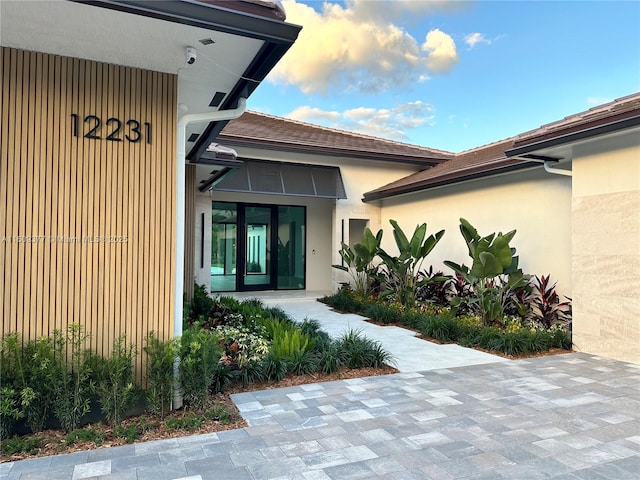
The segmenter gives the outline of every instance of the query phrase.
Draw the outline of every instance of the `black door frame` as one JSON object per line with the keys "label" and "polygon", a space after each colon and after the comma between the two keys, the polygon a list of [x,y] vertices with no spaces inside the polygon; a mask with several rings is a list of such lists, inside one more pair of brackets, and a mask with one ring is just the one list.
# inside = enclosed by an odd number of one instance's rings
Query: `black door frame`
{"label": "black door frame", "polygon": [[[238,221],[237,225],[238,231],[238,243],[236,263],[236,291],[242,292],[249,291],[277,290],[277,267],[278,263],[277,234],[277,228],[273,227],[278,225],[278,205],[237,202]],[[246,209],[252,207],[262,208],[270,210],[270,222],[268,230],[269,240],[269,248],[267,252],[268,259],[267,263],[269,283],[265,283],[253,285],[248,285],[244,282],[247,258],[247,234]]]}

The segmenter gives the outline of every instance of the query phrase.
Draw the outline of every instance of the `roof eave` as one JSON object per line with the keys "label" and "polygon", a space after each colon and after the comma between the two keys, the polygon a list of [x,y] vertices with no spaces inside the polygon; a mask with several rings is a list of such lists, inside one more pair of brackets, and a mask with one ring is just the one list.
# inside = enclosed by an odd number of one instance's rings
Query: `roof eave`
{"label": "roof eave", "polygon": [[629,128],[640,126],[640,115],[636,110],[633,116],[625,116],[614,121],[610,121],[603,124],[593,125],[574,131],[570,131],[558,132],[553,135],[547,135],[542,138],[538,136],[531,139],[516,142],[516,147],[505,151],[505,154],[509,157],[519,156],[547,148],[558,146],[583,140],[598,136],[617,132]]}
{"label": "roof eave", "polygon": [[418,182],[401,187],[367,192],[363,195],[362,202],[367,203],[393,197],[460,183],[517,171],[535,166],[537,163],[522,161],[517,163],[504,164],[491,170],[481,169],[470,170],[461,175],[455,173],[432,180]]}
{"label": "roof eave", "polygon": [[184,24],[262,40],[266,42],[272,42],[288,44],[296,40],[301,27],[282,21],[210,4],[188,0],[68,0],[73,2],[87,4],[161,20]]}
{"label": "roof eave", "polygon": [[311,145],[297,145],[286,142],[259,140],[240,140],[236,137],[230,137],[223,134],[218,137],[218,140],[229,146],[236,147],[261,148],[267,150],[273,150],[286,151],[296,153],[313,153],[339,155],[344,157],[383,161],[401,162],[425,167],[438,165],[451,159],[454,156],[440,158],[430,157],[426,155],[418,157],[396,154],[391,154],[379,152],[367,152],[336,148]]}

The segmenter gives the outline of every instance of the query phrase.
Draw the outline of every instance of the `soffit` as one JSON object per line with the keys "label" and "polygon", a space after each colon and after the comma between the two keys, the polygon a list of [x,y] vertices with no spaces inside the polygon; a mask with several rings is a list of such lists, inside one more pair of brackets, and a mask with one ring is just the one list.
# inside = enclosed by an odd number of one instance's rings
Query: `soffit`
{"label": "soffit", "polygon": [[[0,45],[11,47],[175,74],[179,76],[178,89],[179,115],[234,108],[240,96],[248,97],[293,43],[301,28],[261,14],[261,6],[253,4],[247,14],[232,8],[238,2],[208,2],[168,0],[162,1],[138,1],[102,0],[93,2],[75,1],[27,1],[1,0],[0,5]],[[198,140],[190,144],[189,158],[197,157],[215,137],[226,122],[203,122],[189,125],[187,137],[197,136]],[[195,47],[198,52],[196,64],[185,69],[185,48],[189,46]],[[204,46],[199,40],[210,39],[214,42]],[[220,8],[223,4],[230,8]]]}
{"label": "soffit", "polygon": [[[99,7],[66,1],[4,1],[0,3],[1,28],[0,41],[6,46],[163,72],[179,74],[179,100],[190,112],[205,111],[216,91],[229,92],[262,46],[264,41],[231,34]],[[183,70],[185,62],[185,49],[188,45],[198,49],[198,58],[195,65]],[[200,44],[199,39],[211,38],[215,43],[207,46]]]}

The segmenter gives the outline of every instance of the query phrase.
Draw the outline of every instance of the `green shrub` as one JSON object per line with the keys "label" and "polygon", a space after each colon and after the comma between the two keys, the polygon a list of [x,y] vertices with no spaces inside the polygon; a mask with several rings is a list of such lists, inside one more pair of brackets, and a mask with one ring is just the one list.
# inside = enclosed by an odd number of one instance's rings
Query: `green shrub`
{"label": "green shrub", "polygon": [[310,351],[296,350],[289,359],[289,365],[288,370],[297,375],[303,375],[312,373],[316,371],[318,367],[318,357]]}
{"label": "green shrub", "polygon": [[407,327],[415,329],[424,321],[425,315],[421,311],[414,308],[408,308],[403,311],[400,317],[401,324]]}
{"label": "green shrub", "polygon": [[499,351],[508,355],[512,355],[524,353],[529,353],[533,351],[531,340],[531,333],[526,330],[512,332],[502,331],[491,340],[489,349]]}
{"label": "green shrub", "polygon": [[386,324],[397,323],[402,317],[403,309],[377,302],[373,302],[367,305],[366,305],[363,311],[363,315],[373,320]]}
{"label": "green shrub", "polygon": [[321,328],[319,321],[312,319],[305,319],[299,326],[302,333],[308,335],[313,342],[313,346],[311,352],[318,354],[328,348],[332,341],[328,333]]}
{"label": "green shrub", "polygon": [[343,353],[344,357],[344,365],[350,368],[356,368],[379,367],[384,363],[394,360],[391,355],[383,349],[379,342],[374,341],[362,335],[360,330],[351,329],[346,332],[337,340],[338,347]]}
{"label": "green shrub", "polygon": [[223,360],[229,363],[236,363],[239,368],[243,368],[248,362],[260,361],[268,354],[270,346],[269,343],[265,337],[267,334],[261,323],[252,329],[242,325],[238,326],[229,324],[224,326],[218,326],[215,331],[224,347],[224,356]]}
{"label": "green shrub", "polygon": [[207,288],[203,285],[195,284],[193,298],[189,301],[185,301],[184,305],[185,328],[199,321],[204,322],[210,318],[214,304],[214,301],[208,294]]}
{"label": "green shrub", "polygon": [[79,429],[72,430],[66,435],[65,440],[67,445],[72,445],[79,442],[91,442],[98,446],[102,445],[104,442],[104,434],[102,431],[96,430],[90,427]]}
{"label": "green shrub", "polygon": [[283,321],[293,322],[289,315],[281,308],[276,306],[272,306],[268,307],[264,307],[264,314],[268,317],[278,320]]}
{"label": "green shrub", "polygon": [[223,352],[222,347],[218,344],[219,336],[211,331],[195,328],[188,328],[183,333],[180,343],[180,380],[183,391],[183,397],[186,404],[193,407],[201,409],[206,402],[213,379],[213,373]]}
{"label": "green shrub", "polygon": [[272,341],[270,349],[271,355],[277,358],[288,360],[292,360],[295,353],[299,351],[303,353],[309,352],[313,347],[314,341],[310,336],[306,334],[295,324],[285,321],[285,322],[273,319],[270,319],[263,322],[268,336]]}
{"label": "green shrub", "polygon": [[457,320],[453,317],[445,315],[437,315],[424,318],[419,327],[423,334],[441,342],[448,342],[457,341],[460,337],[461,330],[460,325]]}
{"label": "green shrub", "polygon": [[551,338],[550,347],[555,348],[559,348],[569,350],[572,348],[572,341],[570,331],[566,329],[555,326],[547,331]]}
{"label": "green shrub", "polygon": [[33,432],[42,430],[51,413],[52,408],[56,400],[54,387],[56,379],[60,377],[60,366],[56,364],[55,351],[52,337],[41,337],[25,344],[24,349],[26,385],[34,391],[34,398],[26,407],[26,417],[28,425]]}
{"label": "green shrub", "polygon": [[215,393],[219,393],[223,392],[225,388],[232,384],[236,379],[238,375],[237,371],[235,370],[229,365],[219,362],[214,366],[212,373],[212,377],[211,390]]}
{"label": "green shrub", "polygon": [[144,421],[131,424],[127,426],[118,426],[113,429],[113,433],[116,437],[124,439],[128,443],[132,443],[141,438],[144,434],[149,428],[149,425]]}
{"label": "green shrub", "polygon": [[[0,359],[0,376],[3,386],[13,388],[17,397],[21,418],[25,417],[30,429],[35,432],[40,431],[43,427],[49,415],[55,398],[54,389],[55,381],[59,377],[52,339],[43,337],[23,343],[17,333],[10,333],[3,338]],[[6,414],[0,413],[0,422],[5,423],[1,417]],[[5,428],[0,427],[0,431]]]}
{"label": "green shrub", "polygon": [[235,410],[232,409],[223,404],[214,404],[211,408],[204,412],[204,418],[207,420],[219,421],[221,423],[226,425],[236,420],[237,416]]}
{"label": "green shrub", "polygon": [[41,446],[41,439],[30,437],[15,437],[2,440],[0,443],[0,450],[2,455],[9,456],[22,452],[33,453],[37,453],[37,451]]}
{"label": "green shrub", "polygon": [[269,353],[262,362],[263,366],[264,377],[269,380],[278,381],[282,380],[286,375],[288,368],[288,363],[287,359],[277,356],[272,353]]}
{"label": "green shrub", "polygon": [[200,428],[204,420],[204,416],[189,413],[182,417],[167,417],[165,421],[165,427],[170,430],[177,430],[182,429],[191,431]]}
{"label": "green shrub", "polygon": [[133,405],[137,396],[133,367],[133,361],[136,354],[136,345],[126,343],[126,334],[114,340],[110,358],[97,357],[95,377],[97,378],[95,390],[101,409],[107,420],[112,426],[117,425],[121,422],[128,409]]}
{"label": "green shrub", "polygon": [[323,297],[318,300],[327,304],[339,311],[349,313],[359,313],[363,311],[366,306],[366,302],[361,297],[357,296],[347,285],[339,290],[336,294]]}
{"label": "green shrub", "polygon": [[262,381],[265,379],[263,363],[258,361],[249,361],[242,367],[241,367],[239,375],[243,386],[247,386],[248,384]]}
{"label": "green shrub", "polygon": [[337,342],[333,342],[328,345],[328,347],[319,353],[318,363],[318,367],[321,372],[328,374],[336,373],[345,363],[345,352],[342,350]]}
{"label": "green shrub", "polygon": [[0,388],[0,439],[4,439],[12,433],[15,422],[23,417],[24,413],[21,407],[18,393],[13,388],[5,387]]}
{"label": "green shrub", "polygon": [[59,331],[54,331],[54,346],[56,359],[59,367],[55,370],[59,377],[54,379],[53,385],[56,399],[53,407],[54,415],[64,430],[68,432],[77,429],[80,424],[82,417],[90,411],[90,398],[94,388],[91,368],[92,354],[85,346],[89,336],[81,325],[73,324],[68,326],[66,336]]}
{"label": "green shrub", "polygon": [[174,385],[174,379],[173,368],[177,353],[176,350],[176,342],[173,340],[162,341],[156,337],[155,333],[151,330],[146,337],[146,346],[143,348],[147,355],[146,362],[146,376],[145,376],[147,387],[145,394],[147,401],[147,406],[150,412],[163,418],[170,408]]}

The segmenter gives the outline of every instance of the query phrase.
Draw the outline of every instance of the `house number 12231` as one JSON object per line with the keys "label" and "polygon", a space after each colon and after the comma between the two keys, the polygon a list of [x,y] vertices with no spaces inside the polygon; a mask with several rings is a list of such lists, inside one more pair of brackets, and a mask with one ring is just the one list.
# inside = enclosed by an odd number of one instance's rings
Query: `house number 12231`
{"label": "house number 12231", "polygon": [[147,122],[142,123],[135,119],[123,120],[113,117],[108,118],[104,123],[101,118],[95,115],[88,115],[81,121],[78,114],[71,114],[73,136],[77,137],[81,135],[85,138],[99,140],[103,139],[109,141],[120,142],[124,140],[134,143],[139,143],[143,138],[149,145],[151,142],[151,124]]}

